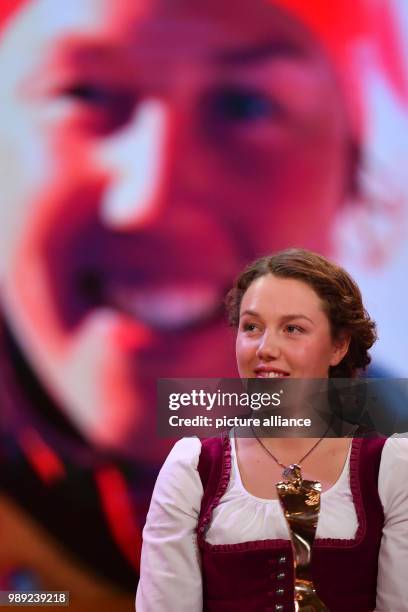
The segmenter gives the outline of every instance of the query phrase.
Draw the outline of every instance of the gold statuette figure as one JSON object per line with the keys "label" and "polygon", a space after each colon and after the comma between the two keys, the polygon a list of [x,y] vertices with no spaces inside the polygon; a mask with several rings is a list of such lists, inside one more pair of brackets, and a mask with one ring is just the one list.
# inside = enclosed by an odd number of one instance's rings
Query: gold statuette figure
{"label": "gold statuette figure", "polygon": [[276,484],[277,493],[290,531],[294,561],[295,580],[294,587],[294,603],[296,612],[330,612],[317,595],[311,576],[311,560],[312,548],[315,536],[320,508],[321,483],[317,481],[303,480],[300,465],[294,464],[284,469],[283,476],[288,480]]}

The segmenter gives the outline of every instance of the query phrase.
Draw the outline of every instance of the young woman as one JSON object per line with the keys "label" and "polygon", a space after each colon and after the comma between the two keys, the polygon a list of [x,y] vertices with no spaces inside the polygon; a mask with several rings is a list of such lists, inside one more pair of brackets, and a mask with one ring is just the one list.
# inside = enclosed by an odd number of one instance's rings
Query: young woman
{"label": "young woman", "polygon": [[[408,586],[404,577],[408,560],[408,490],[404,484],[408,477],[408,445],[405,439],[366,438],[346,439],[277,438],[263,439],[226,437],[202,441],[196,438],[181,439],[173,448],[158,477],[144,531],[141,578],[136,599],[137,612],[220,610],[227,611],[293,610],[293,563],[288,530],[276,495],[275,484],[282,479],[282,465],[302,463],[303,478],[320,481],[322,485],[321,508],[312,560],[313,577],[319,595],[331,612],[350,610],[358,612],[408,610]],[[231,323],[237,328],[236,352],[239,375],[246,378],[273,376],[299,378],[354,377],[370,362],[368,351],[376,339],[375,325],[364,309],[359,289],[346,272],[319,255],[300,249],[290,249],[256,261],[243,272],[228,295],[227,302]]]}

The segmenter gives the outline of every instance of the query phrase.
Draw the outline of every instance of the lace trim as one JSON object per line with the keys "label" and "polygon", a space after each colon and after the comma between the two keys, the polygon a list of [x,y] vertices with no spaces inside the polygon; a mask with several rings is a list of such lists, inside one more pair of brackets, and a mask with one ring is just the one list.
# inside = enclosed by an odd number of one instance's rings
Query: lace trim
{"label": "lace trim", "polygon": [[222,434],[221,440],[222,448],[222,462],[221,475],[216,492],[211,502],[203,514],[198,529],[198,535],[202,543],[205,545],[204,536],[210,521],[214,509],[218,504],[221,498],[224,494],[229,484],[231,471],[231,447],[228,430]]}

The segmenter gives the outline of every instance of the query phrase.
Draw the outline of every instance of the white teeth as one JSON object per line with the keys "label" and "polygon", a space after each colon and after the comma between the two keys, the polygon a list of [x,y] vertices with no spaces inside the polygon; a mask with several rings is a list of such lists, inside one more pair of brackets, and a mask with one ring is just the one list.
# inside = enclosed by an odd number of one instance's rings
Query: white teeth
{"label": "white teeth", "polygon": [[285,375],[285,374],[271,371],[273,372],[261,372],[260,375],[261,377],[270,378],[275,378],[284,377]]}
{"label": "white teeth", "polygon": [[110,292],[111,300],[119,309],[123,310],[135,318],[155,327],[170,329],[192,324],[204,319],[214,312],[221,302],[220,295],[216,288],[208,286],[186,287],[171,287],[152,289],[116,289]]}

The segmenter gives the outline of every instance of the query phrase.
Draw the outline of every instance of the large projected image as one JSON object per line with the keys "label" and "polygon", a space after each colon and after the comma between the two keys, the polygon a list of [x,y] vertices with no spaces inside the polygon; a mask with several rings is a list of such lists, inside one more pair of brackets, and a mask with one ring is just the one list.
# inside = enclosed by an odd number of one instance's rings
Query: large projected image
{"label": "large projected image", "polygon": [[[0,481],[5,515],[20,518],[15,529],[32,527],[33,543],[46,532],[47,554],[23,555],[12,543],[0,545],[0,579],[6,588],[66,588],[87,598],[77,609],[101,609],[100,598],[115,598],[114,610],[130,605],[137,581],[141,533],[157,469],[171,445],[156,436],[156,382],[158,378],[236,377],[232,336],[223,313],[223,298],[235,275],[252,259],[289,246],[305,247],[345,264],[359,282],[380,331],[372,372],[379,376],[406,375],[404,330],[396,324],[408,301],[405,283],[408,193],[404,165],[408,148],[408,81],[403,48],[408,22],[403,0],[376,2],[311,0],[72,0],[63,4],[50,0],[3,0],[0,10],[0,161],[2,192],[0,207],[1,427],[7,476]],[[52,571],[55,557],[67,571]]]}

